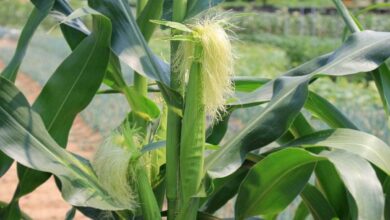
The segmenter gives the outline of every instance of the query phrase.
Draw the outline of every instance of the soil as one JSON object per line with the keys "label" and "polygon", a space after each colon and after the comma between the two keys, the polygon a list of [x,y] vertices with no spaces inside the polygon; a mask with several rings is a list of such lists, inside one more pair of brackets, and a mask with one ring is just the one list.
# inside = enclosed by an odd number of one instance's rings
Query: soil
{"label": "soil", "polygon": [[[59,191],[55,185],[53,177],[52,177],[32,193],[24,197],[20,200],[20,204],[22,211],[29,215],[33,220],[56,220],[65,219],[66,212],[72,207],[62,199]],[[71,130],[67,149],[72,152],[90,159],[97,146],[101,143],[102,139],[101,135],[93,130],[91,127],[86,124],[79,115],[75,120]],[[10,170],[2,177],[0,179],[0,201],[9,202],[13,194],[18,182],[16,171],[16,164],[14,163]],[[17,86],[27,98],[31,105],[41,90],[41,86],[25,73],[19,73],[16,82]],[[0,39],[0,47],[5,46],[13,46],[14,42],[6,41]],[[79,220],[88,219],[81,214],[77,212],[75,219]],[[0,70],[4,69],[4,63],[0,61]]]}

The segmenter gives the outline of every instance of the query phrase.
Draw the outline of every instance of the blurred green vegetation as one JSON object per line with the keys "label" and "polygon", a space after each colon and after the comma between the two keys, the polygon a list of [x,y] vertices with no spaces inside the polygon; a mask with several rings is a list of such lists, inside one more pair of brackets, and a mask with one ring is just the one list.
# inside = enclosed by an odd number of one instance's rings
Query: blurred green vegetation
{"label": "blurred green vegetation", "polygon": [[0,3],[0,26],[19,26],[23,25],[26,21],[28,16],[33,7],[30,3],[26,4],[26,1],[16,0],[1,0]]}
{"label": "blurred green vegetation", "polygon": [[[0,27],[7,27],[18,28],[22,27],[26,23],[27,19],[33,8],[33,6],[29,0],[0,0]],[[40,28],[47,30],[51,29],[57,22],[53,17],[49,16],[49,17],[45,19]],[[75,8],[81,7],[86,5],[86,1],[82,0],[73,1],[70,1],[71,5]]]}
{"label": "blurred green vegetation", "polygon": [[253,6],[258,6],[271,5],[277,7],[308,7],[312,6],[321,7],[328,7],[332,6],[332,1],[326,0],[225,0],[225,6],[248,6],[248,2],[249,3]]}
{"label": "blurred green vegetation", "polygon": [[[238,6],[251,5],[256,7],[261,6],[265,6],[286,7],[332,7],[333,5],[331,0],[225,0],[225,6]],[[375,1],[371,0],[351,0],[353,1],[348,1],[349,5],[352,6],[356,7],[360,6],[366,6]]]}
{"label": "blurred green vegetation", "polygon": [[[236,31],[241,34],[255,35],[258,34],[267,33],[284,36],[313,36],[331,38],[340,38],[342,35],[345,27],[344,23],[340,17],[336,15],[325,15],[315,12],[306,15],[299,12],[290,13],[285,10],[280,10],[274,13],[262,12],[250,12],[242,14],[243,13],[232,12],[234,19],[234,23],[240,28]],[[365,29],[381,31],[390,31],[390,14],[378,14],[370,13],[359,16],[359,20]]]}

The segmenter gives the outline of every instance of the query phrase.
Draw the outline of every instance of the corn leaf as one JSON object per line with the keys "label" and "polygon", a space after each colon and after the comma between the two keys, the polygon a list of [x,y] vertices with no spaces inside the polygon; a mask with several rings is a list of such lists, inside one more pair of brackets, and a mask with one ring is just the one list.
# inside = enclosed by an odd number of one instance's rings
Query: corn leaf
{"label": "corn leaf", "polygon": [[337,216],[332,206],[331,205],[320,191],[315,187],[309,184],[307,184],[303,190],[300,195],[303,201],[306,205],[313,217],[317,220],[327,220],[335,218],[337,218]]}
{"label": "corn leaf", "polygon": [[390,175],[390,161],[387,159],[390,158],[390,147],[378,138],[372,135],[363,132],[350,129],[331,129],[317,132],[303,137],[293,141],[285,145],[287,147],[297,146],[310,147],[328,147],[336,149],[344,150],[361,157],[369,161],[376,166],[381,169],[387,174]]}
{"label": "corn leaf", "polygon": [[47,16],[51,10],[54,4],[54,0],[50,0],[40,7],[35,7],[31,13],[23,29],[18,42],[15,53],[6,68],[2,71],[1,75],[5,78],[9,79],[11,81],[15,81],[18,71],[27,50],[28,45],[33,35],[40,24]]}
{"label": "corn leaf", "polygon": [[230,174],[240,166],[247,152],[264,146],[272,142],[284,134],[301,109],[307,97],[308,84],[310,80],[321,75],[346,75],[359,73],[363,71],[371,71],[381,65],[390,55],[390,33],[364,31],[353,35],[338,49],[334,53],[317,58],[299,67],[272,81],[260,88],[237,98],[236,105],[259,104],[271,100],[267,106],[254,118],[253,122],[235,137],[228,141],[226,145],[206,158],[206,166],[208,173],[211,177],[222,177]]}
{"label": "corn leaf", "polygon": [[300,111],[304,104],[307,93],[307,81],[306,77],[285,77],[278,79],[275,83],[275,90],[276,90],[274,99],[269,103],[267,107],[263,109],[251,123],[232,139],[227,141],[227,144],[211,154],[206,158],[205,165],[208,175],[213,178],[220,178],[231,174],[238,168],[240,167],[245,158],[246,153],[266,145],[274,141],[287,131],[288,128]]}
{"label": "corn leaf", "polygon": [[[92,99],[100,85],[106,70],[110,52],[109,46],[110,42],[111,28],[110,23],[107,19],[96,17],[94,25],[94,32],[83,40],[68,58],[60,65],[44,87],[41,93],[34,104],[33,109],[43,117],[43,121],[50,134],[61,147],[65,147],[67,142],[69,131],[74,119],[79,112],[85,108]],[[33,191],[50,177],[50,173],[44,173],[37,171],[18,165],[18,169],[19,183],[18,188],[12,200],[16,205],[19,198]],[[11,205],[7,209],[14,209]]]}
{"label": "corn leaf", "polygon": [[384,109],[389,116],[390,112],[390,70],[389,66],[385,63],[384,62],[377,70],[373,71],[373,76],[381,98],[383,105]]}
{"label": "corn leaf", "polygon": [[[343,45],[332,53],[314,59],[284,74],[283,76],[307,76],[312,79],[323,75],[338,76],[342,76],[371,71],[379,67],[386,59],[390,57],[390,33],[384,32],[363,31],[358,33],[353,34],[345,41]],[[246,94],[237,98],[236,103],[237,105],[241,105],[253,103],[261,103],[269,101],[272,97],[272,90],[275,79],[266,85],[250,93]]]}
{"label": "corn leaf", "polygon": [[257,89],[265,84],[270,81],[269,79],[253,77],[235,77],[234,79],[233,77],[233,82],[235,91],[240,92],[251,92]]}
{"label": "corn leaf", "polygon": [[300,203],[295,211],[295,212],[293,220],[304,220],[308,217],[309,213],[309,211],[307,207],[306,206],[303,201],[301,202]]}
{"label": "corn leaf", "polygon": [[182,100],[181,96],[176,92],[170,88],[170,66],[155,55],[148,46],[133,16],[128,2],[124,0],[116,1],[105,0],[101,1],[95,0],[89,0],[88,2],[91,7],[106,16],[111,20],[113,28],[112,37],[112,42],[111,46],[114,53],[125,63],[138,73],[153,80],[156,80],[164,97],[168,104],[177,107],[181,106]]}
{"label": "corn leaf", "polygon": [[213,213],[220,209],[224,205],[237,194],[240,185],[244,179],[248,172],[248,168],[243,166],[232,174],[226,177],[218,179],[213,180],[213,192],[207,198],[202,206],[201,210],[203,210],[207,213]]}
{"label": "corn leaf", "polygon": [[39,115],[32,110],[22,93],[8,80],[1,78],[0,81],[0,150],[15,160],[27,167],[41,171],[55,174],[60,179],[62,195],[66,201],[75,206],[85,206],[108,210],[127,209],[126,205],[117,203],[99,184],[97,178],[92,169],[87,162],[79,157],[77,157],[63,149],[53,140],[47,131],[43,122]]}
{"label": "corn leaf", "polygon": [[4,202],[0,201],[0,218],[5,219],[13,219],[28,220],[32,220],[32,218],[30,217],[25,213],[19,210],[15,213],[8,213],[7,210],[2,209],[5,207],[13,204],[8,204]]}
{"label": "corn leaf", "polygon": [[317,187],[319,187],[322,191],[337,214],[340,219],[344,219],[350,216],[349,204],[347,191],[334,166],[329,162],[324,162],[317,164],[315,171]]}
{"label": "corn leaf", "polygon": [[341,112],[333,105],[328,101],[319,95],[313,92],[309,92],[309,95],[307,99],[304,107],[312,113],[312,115],[316,117],[324,122],[333,128],[348,128],[358,130],[357,126],[352,123],[354,122],[351,121]]}
{"label": "corn leaf", "polygon": [[169,85],[169,66],[154,55],[148,46],[138,27],[127,1],[121,0],[117,1],[101,0],[89,0],[89,6],[106,16],[111,20],[113,26],[112,41],[112,48],[115,54],[117,54],[120,59],[139,73],[154,80],[158,81],[166,85]]}
{"label": "corn leaf", "polygon": [[162,15],[163,5],[164,0],[157,0],[153,1],[148,1],[146,5],[139,16],[136,19],[138,26],[146,41],[149,41],[157,26],[154,22],[151,21],[154,19],[160,19]]}
{"label": "corn leaf", "polygon": [[325,159],[300,149],[295,149],[291,148],[282,150],[278,152],[271,154],[251,168],[248,174],[240,186],[235,207],[235,218],[240,220],[257,215],[270,215],[278,213],[288,206],[303,189],[308,181],[312,173],[317,162]]}
{"label": "corn leaf", "polygon": [[13,162],[14,161],[2,152],[0,152],[0,177],[2,177],[8,170],[11,166]]}
{"label": "corn leaf", "polygon": [[[19,68],[22,62],[28,47],[30,41],[33,35],[41,22],[46,18],[50,11],[53,5],[54,1],[55,0],[51,0],[46,2],[42,7],[35,7],[31,13],[21,33],[16,49],[15,53],[11,60],[5,68],[0,75],[10,80],[11,81],[15,81]],[[5,174],[14,161],[2,153],[0,153],[0,177]]]}
{"label": "corn leaf", "polygon": [[321,156],[325,156],[335,167],[339,175],[355,202],[357,207],[357,219],[384,219],[384,204],[385,206],[384,196],[381,184],[376,175],[375,171],[369,162],[358,156],[342,150],[336,150],[321,153]]}
{"label": "corn leaf", "polygon": [[390,177],[388,176],[383,184],[383,189],[386,196],[385,201],[386,199],[385,204],[385,220],[389,220],[390,218]]}
{"label": "corn leaf", "polygon": [[[95,17],[95,31],[81,42],[78,47],[65,59],[45,85],[33,106],[33,108],[41,117],[49,133],[53,138],[61,147],[65,148],[66,146],[70,129],[77,114],[83,110],[91,101],[99,87],[105,74],[110,53],[109,47],[110,41],[110,25],[109,21],[103,18]],[[18,192],[14,199],[16,199],[34,190],[51,176],[50,175],[21,167],[18,167],[18,173],[21,178]],[[33,177],[35,181],[31,181]]]}

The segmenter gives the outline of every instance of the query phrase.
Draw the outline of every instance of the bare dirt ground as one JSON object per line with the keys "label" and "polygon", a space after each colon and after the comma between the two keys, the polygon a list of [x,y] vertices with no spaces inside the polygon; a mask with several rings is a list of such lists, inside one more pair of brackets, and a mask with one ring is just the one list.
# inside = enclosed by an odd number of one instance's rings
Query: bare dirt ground
{"label": "bare dirt ground", "polygon": [[[52,176],[49,180],[32,193],[24,197],[20,201],[21,210],[23,211],[35,220],[57,220],[64,219],[67,211],[72,207],[62,199],[59,191],[55,184]],[[101,143],[102,139],[101,135],[97,133],[86,124],[81,117],[78,116],[75,121],[71,131],[67,148],[68,150],[85,157],[90,158],[93,153],[95,148]],[[15,162],[10,170],[2,177],[0,179],[0,201],[9,202],[17,185],[18,181]],[[16,83],[17,86],[28,99],[30,104],[35,100],[41,90],[41,86],[24,73],[19,73]],[[0,46],[8,46],[14,42],[7,42],[0,39]],[[77,212],[75,219],[79,220],[88,219]],[[0,72],[4,67],[4,63],[0,62]]]}

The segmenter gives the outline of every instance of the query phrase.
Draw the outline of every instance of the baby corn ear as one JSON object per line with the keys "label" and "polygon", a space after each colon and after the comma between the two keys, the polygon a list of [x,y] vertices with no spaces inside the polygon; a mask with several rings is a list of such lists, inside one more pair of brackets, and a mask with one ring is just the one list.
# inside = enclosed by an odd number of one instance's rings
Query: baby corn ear
{"label": "baby corn ear", "polygon": [[131,161],[134,155],[130,150],[120,145],[119,142],[125,138],[119,134],[115,134],[107,140],[97,151],[92,162],[92,166],[95,171],[99,181],[104,189],[117,201],[121,204],[125,205],[129,210],[134,211],[138,207],[137,198],[137,192],[131,187],[134,185],[131,180],[133,174],[129,170],[129,166],[131,166]]}
{"label": "baby corn ear", "polygon": [[[224,105],[227,97],[233,94],[233,88],[231,79],[233,75],[234,59],[232,51],[232,47],[229,36],[224,28],[225,20],[219,20],[216,18],[205,18],[196,24],[187,26],[193,31],[186,33],[191,36],[182,41],[177,52],[176,57],[173,64],[176,69],[183,74],[188,75],[189,70],[192,62],[196,59],[201,63],[202,67],[200,72],[204,77],[204,101],[206,113],[215,120],[220,118],[220,113],[225,111]],[[194,57],[194,48],[197,43],[202,49],[202,53],[200,57]]]}

